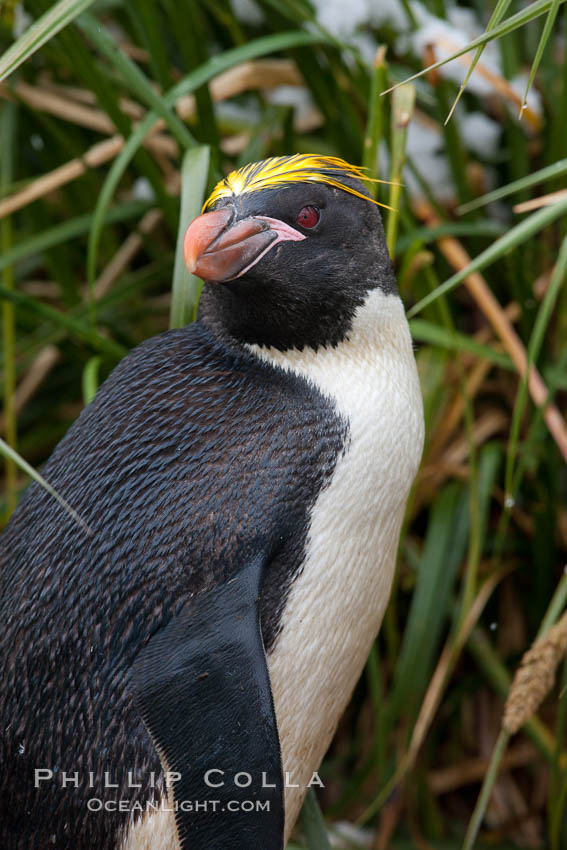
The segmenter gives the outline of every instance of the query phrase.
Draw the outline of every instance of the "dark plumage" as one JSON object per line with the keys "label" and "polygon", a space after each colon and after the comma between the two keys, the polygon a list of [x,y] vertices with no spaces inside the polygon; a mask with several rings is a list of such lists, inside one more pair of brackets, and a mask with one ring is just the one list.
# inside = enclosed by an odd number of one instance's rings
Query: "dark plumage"
{"label": "dark plumage", "polygon": [[[374,579],[373,554],[350,533],[363,515],[362,535],[390,528],[384,551],[386,594],[404,505],[420,451],[420,410],[411,345],[385,245],[379,214],[349,165],[298,157],[292,165],[308,161],[317,182],[277,180],[236,191],[230,181],[216,188],[207,212],[191,225],[186,246],[191,266],[211,269],[196,324],[146,340],[120,363],[55,450],[42,473],[89,527],[79,524],[37,484],[30,485],[0,541],[0,847],[5,850],[118,848],[132,829],[132,809],[165,800],[163,770],[182,774],[169,799],[177,803],[211,796],[202,775],[210,768],[254,773],[253,786],[214,788],[214,798],[269,801],[269,811],[176,811],[179,846],[195,850],[279,850],[283,847],[284,793],[278,727],[283,721],[287,748],[304,734],[309,753],[302,768],[316,769],[365,657],[363,648],[352,672],[340,631],[330,636],[327,656],[338,691],[331,716],[318,707],[313,729],[294,728],[287,695],[280,682],[274,711],[268,658],[275,659],[287,613],[299,620],[292,650],[273,667],[280,672],[302,646],[324,647],[329,623],[303,625],[300,603],[289,604],[292,591],[310,586],[320,565],[317,597],[330,593],[330,618],[346,593],[352,600],[353,631],[362,617],[361,647],[367,647],[378,628],[384,592]],[[333,541],[318,505],[334,484],[336,517],[352,519]],[[382,486],[380,475],[388,465],[375,454],[384,435],[395,471]],[[129,811],[91,811],[89,801],[128,800]],[[391,399],[394,432],[373,415],[376,395],[387,414]],[[370,330],[383,305],[387,346]],[[311,530],[323,527],[322,564],[312,563],[319,541]],[[288,371],[268,359],[275,353],[290,355]],[[409,439],[395,410],[410,411]],[[319,376],[318,357],[338,352]],[[305,700],[299,722],[307,723],[313,711]],[[262,771],[272,780],[269,790],[258,785]],[[297,659],[297,682],[309,674]],[[345,367],[346,396],[337,379]],[[37,783],[36,769],[53,772]],[[274,160],[277,167],[285,173],[289,162]],[[362,309],[362,336],[355,319]],[[255,345],[268,346],[264,360]]]}
{"label": "dark plumage", "polygon": [[[141,647],[176,615],[191,596],[229,578],[253,554],[261,550],[270,566],[264,578],[261,606],[265,645],[273,644],[285,598],[283,589],[299,566],[307,527],[306,512],[333,467],[345,437],[345,426],[329,414],[329,403],[299,380],[254,361],[252,356],[221,344],[202,324],[197,324],[147,340],[121,362],[55,450],[43,474],[93,530],[92,538],[37,484],[30,485],[2,539],[0,559],[2,641],[0,715],[8,728],[1,740],[0,773],[0,832],[2,850],[41,847],[48,830],[57,848],[112,848],[128,815],[104,817],[85,808],[88,797],[146,799],[152,770],[160,774],[159,757],[132,703],[128,687],[132,666]],[[97,778],[96,788],[62,789],[57,781],[42,783],[39,792],[33,788],[35,768],[53,768],[85,776],[93,770]],[[128,790],[121,765],[139,769],[144,787]],[[121,789],[103,788],[104,770],[113,771]]]}
{"label": "dark plumage", "polygon": [[396,293],[396,285],[383,236],[379,213],[376,206],[338,189],[320,184],[308,185],[301,184],[239,196],[234,199],[223,198],[215,202],[213,209],[233,207],[239,220],[256,215],[274,215],[275,209],[279,219],[295,227],[297,214],[303,206],[314,205],[321,211],[321,222],[305,241],[297,243],[285,242],[278,245],[244,276],[223,287],[208,287],[202,300],[201,315],[209,324],[245,342],[271,346],[281,349],[336,345],[346,334],[355,311],[369,290],[378,286],[386,293]]}

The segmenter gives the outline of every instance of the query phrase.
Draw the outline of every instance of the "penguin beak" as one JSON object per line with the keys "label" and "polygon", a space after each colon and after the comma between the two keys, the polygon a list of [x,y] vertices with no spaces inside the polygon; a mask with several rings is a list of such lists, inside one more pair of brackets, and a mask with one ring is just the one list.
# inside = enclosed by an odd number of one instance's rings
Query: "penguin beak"
{"label": "penguin beak", "polygon": [[270,250],[277,244],[283,241],[301,241],[305,236],[282,221],[263,216],[256,216],[237,220],[232,209],[224,208],[206,213],[193,220],[185,234],[183,247],[186,266],[189,271],[208,282],[226,282],[240,277],[254,265]]}

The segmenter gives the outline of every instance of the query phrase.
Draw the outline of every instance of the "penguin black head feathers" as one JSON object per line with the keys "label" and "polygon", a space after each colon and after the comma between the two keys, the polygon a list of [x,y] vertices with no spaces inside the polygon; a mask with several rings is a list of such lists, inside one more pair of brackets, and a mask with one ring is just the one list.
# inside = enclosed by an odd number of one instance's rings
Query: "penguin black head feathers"
{"label": "penguin black head feathers", "polygon": [[203,207],[203,214],[192,222],[186,234],[184,248],[188,268],[206,281],[199,314],[206,322],[240,341],[284,349],[335,345],[347,336],[355,311],[371,289],[378,288],[387,294],[396,292],[396,284],[386,246],[377,203],[370,197],[362,181],[367,179],[361,169],[338,158],[310,155],[271,158],[233,172],[217,185]]}

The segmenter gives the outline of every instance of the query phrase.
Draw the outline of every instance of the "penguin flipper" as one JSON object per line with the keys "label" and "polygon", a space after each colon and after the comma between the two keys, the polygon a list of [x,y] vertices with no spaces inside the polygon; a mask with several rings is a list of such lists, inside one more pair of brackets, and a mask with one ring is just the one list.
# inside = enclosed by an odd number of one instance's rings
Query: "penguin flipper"
{"label": "penguin flipper", "polygon": [[171,786],[181,850],[283,850],[284,817],[284,796],[279,739],[259,618],[259,588],[264,559],[258,557],[232,579],[193,597],[167,626],[155,634],[136,660],[133,672],[134,700],[160,755],[164,771],[181,775]]}

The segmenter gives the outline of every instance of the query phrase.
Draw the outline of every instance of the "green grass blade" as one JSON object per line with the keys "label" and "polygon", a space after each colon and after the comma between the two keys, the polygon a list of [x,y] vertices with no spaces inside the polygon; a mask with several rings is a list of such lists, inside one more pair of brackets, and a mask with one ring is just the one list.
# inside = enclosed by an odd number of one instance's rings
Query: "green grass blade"
{"label": "green grass blade", "polygon": [[[435,70],[478,47],[483,46],[493,40],[501,38],[540,16],[547,13],[557,0],[536,0],[524,9],[509,18],[489,32],[486,32],[449,56],[432,64],[394,86],[383,93],[384,95],[402,85],[413,81]],[[560,5],[567,0],[559,0]]]}
{"label": "green grass blade", "polygon": [[183,148],[195,146],[195,141],[185,125],[166,103],[164,99],[158,95],[145,75],[133,61],[119,48],[114,39],[95,17],[87,13],[79,20],[78,25],[106,58],[116,67],[132,92],[160,117],[164,119],[171,132]]}
{"label": "green grass blade", "polygon": [[0,59],[0,82],[8,76],[48,41],[92,4],[95,0],[60,0],[52,8],[47,11],[36,21],[30,27],[4,54]]}
{"label": "green grass blade", "polygon": [[477,342],[474,338],[458,332],[453,331],[422,319],[412,319],[410,323],[411,334],[415,340],[449,350],[454,351],[468,352],[508,370],[515,370],[511,360],[506,354],[495,350],[489,346]]}
{"label": "green grass blade", "polygon": [[567,174],[567,159],[562,159],[548,166],[482,196],[457,208],[457,214],[463,215],[478,208],[516,193],[524,190],[532,186]]}
{"label": "green grass blade", "polygon": [[82,381],[83,404],[88,405],[95,397],[99,384],[98,378],[100,366],[102,362],[102,358],[99,354],[88,360],[83,370]]}
{"label": "green grass blade", "polygon": [[475,843],[498,773],[499,767],[510,737],[508,732],[502,729],[493,751],[488,771],[483,782],[482,788],[473,813],[465,838],[462,850],[474,850]]}
{"label": "green grass blade", "polygon": [[[547,161],[552,163],[565,155],[565,128],[567,124],[567,57],[564,51],[562,60],[558,65],[554,54],[550,57],[551,51],[547,54],[555,68],[554,72],[557,76],[557,84],[552,98],[553,106],[553,120],[548,124],[549,134]],[[563,21],[559,23],[558,28],[565,25],[567,14],[565,6],[562,15]],[[554,188],[558,189],[562,187],[558,185]]]}
{"label": "green grass blade", "polygon": [[27,474],[50,494],[72,517],[81,527],[85,532],[92,536],[93,532],[81,517],[61,495],[20,455],[0,438],[0,454],[9,459],[23,471]]}
{"label": "green grass blade", "polygon": [[[126,0],[125,4],[128,10],[133,26],[148,54],[148,61],[155,78],[164,90],[168,89],[173,84],[172,71],[168,61],[168,40],[169,32],[176,32],[175,24],[165,16],[160,15],[160,5],[159,0],[147,0],[141,3],[137,0]],[[181,31],[183,33],[190,28],[187,18],[185,26]],[[166,20],[169,25],[165,31],[162,25]]]}
{"label": "green grass blade", "polygon": [[[73,239],[87,233],[92,225],[93,214],[86,214],[64,222],[46,230],[35,236],[24,239],[0,257],[0,271],[54,247],[68,242]],[[148,203],[139,201],[117,205],[108,211],[106,219],[107,224],[117,223],[141,216],[149,207]]]}
{"label": "green grass blade", "polygon": [[[61,31],[49,46],[48,56],[57,55],[61,57],[66,73],[72,69],[76,83],[92,92],[97,99],[99,108],[107,115],[121,135],[128,137],[131,131],[132,123],[128,116],[122,109],[116,82],[109,74],[105,64],[101,63],[93,53],[86,48],[84,35],[77,27],[72,26]],[[161,208],[171,232],[175,231],[176,221],[174,214],[176,204],[165,189],[162,170],[149,151],[143,148],[136,152],[135,168],[150,181],[158,204]],[[73,135],[67,127],[62,135],[65,140],[70,136],[73,140],[73,151],[68,152],[68,156],[79,156],[85,151],[85,140],[82,134]],[[84,194],[89,200],[98,193],[99,177],[89,170],[86,177],[90,184],[90,190]],[[27,0],[33,10],[39,13],[50,0]],[[91,322],[94,328],[97,319],[91,298]],[[72,193],[76,193],[76,185],[69,188]],[[56,143],[53,150],[58,150],[62,145]],[[69,147],[63,142],[63,149]]]}
{"label": "green grass blade", "polygon": [[[501,696],[506,697],[510,687],[512,679],[510,674],[490,642],[485,632],[478,625],[470,635],[467,646],[471,654],[489,682]],[[548,728],[534,715],[523,727],[527,735],[531,738],[547,761],[552,761],[554,753],[554,743]]]}
{"label": "green grass blade", "polygon": [[561,287],[567,278],[567,236],[563,241],[549,286],[539,309],[528,346],[527,355],[527,368],[519,387],[511,423],[506,466],[505,483],[505,492],[507,497],[513,497],[513,486],[514,464],[516,458],[521,424],[528,396],[528,380],[531,367],[536,363],[544,340],[544,336],[548,327]]}
{"label": "green grass blade", "polygon": [[184,157],[181,172],[181,198],[179,224],[173,277],[170,322],[170,328],[182,327],[191,321],[201,288],[200,280],[194,275],[189,273],[185,265],[183,253],[183,240],[188,225],[201,212],[208,176],[210,157],[210,150],[208,146],[202,146],[187,151]]}
{"label": "green grass blade", "polygon": [[0,298],[10,301],[25,308],[47,320],[57,327],[63,328],[69,332],[90,345],[96,350],[107,354],[115,360],[119,360],[128,352],[123,346],[112,340],[99,334],[81,322],[69,315],[53,308],[39,300],[16,290],[12,290],[0,285]]}
{"label": "green grass blade", "polygon": [[[212,58],[190,73],[162,98],[170,108],[184,95],[191,93],[221,73],[243,62],[271,53],[295,47],[315,44],[324,41],[323,36],[297,31],[293,31],[258,38],[246,45],[228,50]],[[89,237],[87,260],[87,277],[89,281],[94,280],[96,275],[97,254],[101,231],[104,225],[107,209],[125,170],[140,147],[146,135],[152,128],[158,119],[157,113],[151,111],[141,122],[127,140],[125,146],[113,163],[105,180],[96,205]]]}
{"label": "green grass blade", "polygon": [[[6,301],[2,305],[2,325],[3,335],[2,346],[4,374],[4,429],[7,442],[15,451],[17,447],[17,421],[15,401],[16,381],[16,331],[15,308],[13,303]],[[0,148],[2,152],[0,163],[0,191],[10,185],[13,179],[16,129],[17,106],[13,103],[6,103],[0,111]],[[6,519],[10,516],[17,504],[16,479],[16,468],[12,460],[6,458],[5,466],[6,488]],[[0,244],[3,255],[9,254],[12,246],[12,219],[9,215],[0,221]],[[12,264],[6,264],[2,270],[3,285],[11,291],[14,287],[14,278]]]}
{"label": "green grass blade", "polygon": [[403,639],[402,647],[397,662],[386,712],[388,717],[387,730],[391,730],[401,714],[412,720],[424,692],[444,622],[447,618],[449,600],[455,578],[465,552],[469,527],[468,495],[459,485],[451,484],[444,488],[431,510],[424,550],[420,562],[417,577],[417,583],[412,599]]}
{"label": "green grass blade", "polygon": [[[499,767],[511,736],[505,729],[501,729],[499,736],[493,750],[491,760],[479,796],[469,823],[462,850],[474,850],[475,841],[483,819],[498,772]],[[542,639],[550,628],[554,625],[563,610],[567,596],[567,576],[563,576],[552,599],[538,631],[536,641]],[[525,724],[525,728],[534,728],[538,718],[534,717]],[[507,691],[510,683],[502,681],[503,689]],[[556,746],[560,747],[562,739],[558,737]],[[551,756],[557,759],[557,751]]]}
{"label": "green grass blade", "polygon": [[[387,83],[386,49],[381,45],[376,54],[373,70],[371,77],[371,88],[369,100],[369,111],[362,158],[363,166],[372,177],[379,178],[378,151],[383,131],[383,120],[384,104],[380,95]],[[372,182],[368,187],[375,199],[378,194],[378,184]]]}
{"label": "green grass blade", "polygon": [[[116,309],[128,301],[131,305],[136,299],[144,299],[144,294],[147,288],[154,287],[160,283],[171,278],[173,267],[173,255],[160,256],[158,261],[146,265],[140,269],[128,273],[121,277],[120,282],[95,303],[102,317],[112,320]],[[21,374],[29,367],[34,357],[48,344],[59,345],[69,334],[67,328],[48,320],[38,326],[34,325],[30,333],[23,336],[18,351],[18,366]],[[89,306],[85,301],[79,303],[70,311],[69,315],[85,325],[88,320]],[[119,359],[118,351],[111,355],[109,351],[106,355],[114,361]],[[128,352],[125,347],[121,349],[121,357]],[[2,363],[0,359],[0,377],[2,373]],[[128,308],[124,306],[124,311],[129,312]],[[24,315],[22,310],[22,320]]]}
{"label": "green grass blade", "polygon": [[[555,810],[551,822],[551,846],[552,850],[560,850],[561,846],[561,830],[565,828],[565,819],[564,811],[567,804],[567,773],[565,773],[559,793],[555,801]],[[562,706],[566,698],[567,689],[562,692]]]}
{"label": "green grass blade", "polygon": [[413,115],[415,105],[416,93],[415,88],[412,84],[395,89],[393,98],[391,120],[391,158],[389,206],[386,234],[386,240],[390,256],[394,254],[400,211],[399,207],[401,199],[403,170],[405,162],[408,127]]}
{"label": "green grass blade", "polygon": [[[464,80],[455,99],[445,122],[446,123],[450,120],[458,103],[479,60],[484,50],[485,45],[481,45],[477,50],[471,62]],[[485,32],[488,32],[498,25],[504,15],[510,4],[511,0],[498,0],[496,6],[486,27]]]}
{"label": "green grass blade", "polygon": [[552,767],[551,787],[548,804],[548,819],[551,850],[561,850],[561,833],[565,836],[567,824],[567,818],[564,811],[567,800],[567,771],[561,770],[560,761],[562,744],[565,739],[567,724],[567,659],[564,659],[560,688],[560,697],[559,708],[555,731],[556,743]]}
{"label": "green grass blade", "polygon": [[552,34],[554,24],[558,13],[561,0],[553,0],[553,2],[545,22],[544,28],[541,35],[536,54],[533,60],[520,111],[519,118],[522,118],[522,113],[527,104],[527,98],[530,90],[535,78],[540,62],[546,46]]}
{"label": "green grass blade", "polygon": [[502,223],[488,220],[481,220],[472,222],[463,222],[449,221],[434,227],[425,227],[412,229],[409,233],[398,237],[395,249],[395,256],[399,257],[409,250],[413,244],[420,242],[425,244],[435,241],[439,238],[445,236],[468,237],[498,237],[508,229]]}
{"label": "green grass blade", "polygon": [[466,268],[454,275],[428,295],[422,299],[409,310],[407,314],[408,318],[412,318],[440,297],[453,289],[458,285],[472,272],[482,270],[504,256],[510,251],[520,246],[533,235],[558,219],[567,212],[567,200],[563,200],[555,204],[537,211],[514,227],[477,256]]}
{"label": "green grass blade", "polygon": [[307,792],[300,815],[300,822],[307,848],[307,850],[331,850],[331,846],[328,838],[325,822],[318,803],[314,790],[310,787]]}
{"label": "green grass blade", "polygon": [[[165,9],[167,14],[171,30],[175,35],[180,53],[183,58],[186,72],[199,66],[207,60],[209,55],[205,10],[196,2],[181,3],[177,0],[164,0]],[[212,146],[213,157],[216,154],[220,140],[215,114],[215,109],[208,85],[204,85],[195,90],[196,113],[198,117],[198,126],[196,130],[199,140],[203,139]],[[134,3],[130,0],[132,9]],[[240,43],[236,37],[236,44]]]}
{"label": "green grass blade", "polygon": [[536,641],[543,637],[550,628],[556,623],[563,611],[567,603],[567,575],[565,572],[557,586],[549,605],[547,611],[542,620],[536,636]]}

